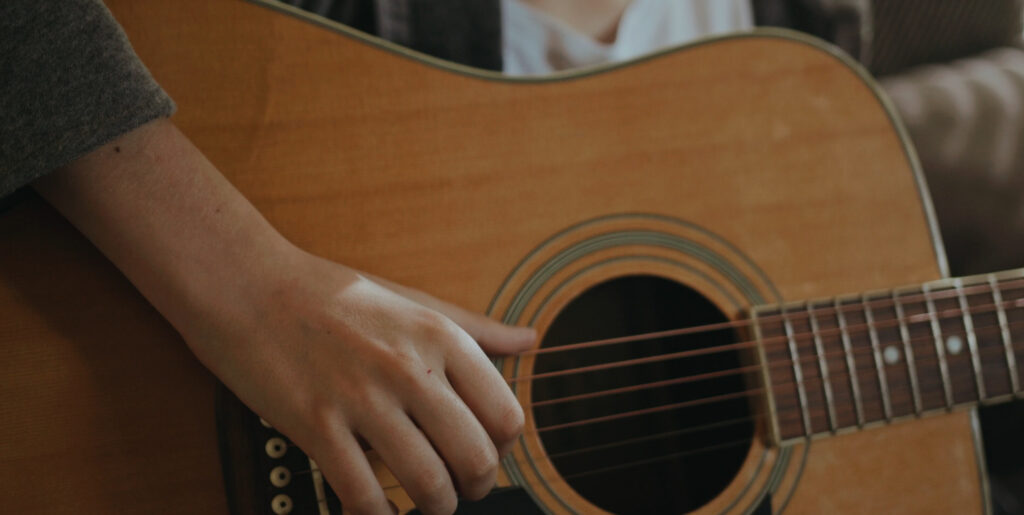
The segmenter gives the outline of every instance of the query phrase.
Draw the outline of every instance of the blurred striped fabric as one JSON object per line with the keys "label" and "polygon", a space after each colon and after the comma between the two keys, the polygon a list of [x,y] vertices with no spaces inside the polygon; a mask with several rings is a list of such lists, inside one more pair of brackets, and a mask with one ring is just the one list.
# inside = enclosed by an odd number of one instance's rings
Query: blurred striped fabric
{"label": "blurred striped fabric", "polygon": [[1020,46],[1022,8],[1020,0],[878,0],[874,1],[872,46],[866,64],[882,77],[881,83],[901,113],[926,171],[954,274],[975,273],[1024,266],[1024,51]]}

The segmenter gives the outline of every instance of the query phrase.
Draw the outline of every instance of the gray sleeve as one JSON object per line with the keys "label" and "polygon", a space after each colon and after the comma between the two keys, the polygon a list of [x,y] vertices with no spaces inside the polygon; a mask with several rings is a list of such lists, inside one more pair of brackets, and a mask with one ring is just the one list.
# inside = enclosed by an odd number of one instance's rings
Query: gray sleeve
{"label": "gray sleeve", "polygon": [[138,59],[120,27],[100,0],[6,0],[0,3],[0,198],[152,119],[170,116],[176,107]]}

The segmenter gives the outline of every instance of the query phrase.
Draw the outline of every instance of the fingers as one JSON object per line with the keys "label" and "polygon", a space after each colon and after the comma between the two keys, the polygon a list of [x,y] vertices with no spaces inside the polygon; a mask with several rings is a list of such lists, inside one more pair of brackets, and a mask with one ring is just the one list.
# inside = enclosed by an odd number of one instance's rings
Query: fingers
{"label": "fingers", "polygon": [[346,512],[355,515],[392,514],[389,502],[384,494],[364,453],[353,435],[347,430],[334,432],[326,441],[333,446],[322,455],[317,457],[317,463],[328,482],[338,496]]}
{"label": "fingers", "polygon": [[360,272],[371,280],[399,294],[424,306],[442,313],[461,327],[479,344],[487,354],[498,355],[513,354],[527,350],[533,346],[536,340],[536,332],[531,328],[510,326],[491,319],[483,315],[471,312],[422,292],[387,280],[383,278]]}
{"label": "fingers", "polygon": [[480,500],[493,488],[497,474],[498,456],[495,446],[473,413],[447,384],[441,376],[438,380],[438,387],[423,393],[422,401],[410,406],[410,413],[444,459],[455,479],[460,495],[471,500]]}
{"label": "fingers", "polygon": [[[353,433],[359,435],[378,453],[418,507],[426,514],[452,514],[457,504],[456,490],[471,500],[484,497],[495,483],[500,450],[510,449],[521,430],[524,416],[505,380],[489,360],[480,346],[492,352],[516,352],[534,344],[535,334],[532,330],[510,327],[437,300],[419,292],[374,278],[379,283],[411,301],[407,301],[383,288],[368,288],[365,292],[387,316],[368,316],[358,319],[371,336],[365,346],[351,348],[359,350],[362,366],[348,372],[369,387],[356,389],[346,382],[337,390],[346,394],[370,391],[387,395],[351,398],[344,405],[345,420],[351,421]],[[333,485],[343,486],[346,495],[355,500],[355,506],[369,513],[386,513],[386,502],[362,454],[356,463],[332,472]],[[347,433],[345,446],[359,449],[357,438]],[[353,474],[369,477],[352,485]],[[351,458],[335,460],[351,464]]]}
{"label": "fingers", "polygon": [[420,510],[427,515],[453,513],[457,505],[457,497],[448,471],[443,462],[422,432],[404,413],[400,412],[396,417],[373,417],[368,420],[365,428],[361,427],[360,432],[381,457]]}
{"label": "fingers", "polygon": [[523,429],[524,415],[517,399],[512,392],[507,382],[481,350],[470,342],[461,341],[459,350],[450,354],[447,366],[447,378],[454,390],[472,412],[491,439],[500,456],[508,452]]}
{"label": "fingers", "polygon": [[453,320],[463,328],[479,345],[489,355],[507,355],[522,352],[531,348],[537,340],[536,331],[532,328],[511,326],[500,323],[485,316],[456,308],[462,312],[457,319],[453,315]]}

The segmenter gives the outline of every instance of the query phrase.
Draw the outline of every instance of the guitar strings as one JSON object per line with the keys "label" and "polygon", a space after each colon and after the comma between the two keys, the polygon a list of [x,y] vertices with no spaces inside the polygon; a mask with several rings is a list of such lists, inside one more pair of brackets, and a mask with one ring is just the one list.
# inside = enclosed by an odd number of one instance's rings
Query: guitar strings
{"label": "guitar strings", "polygon": [[[523,407],[536,407],[589,399],[641,390],[674,385],[747,373],[755,373],[763,369],[762,365],[757,364],[696,374],[675,378],[609,389],[542,400],[523,405]],[[802,356],[795,361],[791,359],[769,361],[768,368],[783,368],[791,370],[795,363],[802,367],[807,364],[814,365],[814,370],[817,371],[820,360],[843,359],[850,355],[854,356],[867,354],[872,362],[876,361],[874,357],[876,349],[872,347],[858,347],[847,352],[843,350],[829,351]],[[932,349],[933,338],[925,336],[906,340],[913,353],[914,343],[926,345],[930,353]],[[988,347],[977,350],[981,352],[1005,354],[1005,347]],[[1001,326],[985,326],[974,329],[976,334],[993,331],[997,329],[1001,330]],[[1009,323],[1007,327],[1024,328],[1024,322]],[[847,365],[844,361],[839,368],[845,369]],[[958,359],[954,356],[944,358],[947,360]],[[863,371],[875,371],[875,368],[868,368]],[[915,354],[914,361],[922,361]],[[1013,345],[1011,349],[1018,350]]]}
{"label": "guitar strings", "polygon": [[743,423],[752,423],[764,414],[753,413],[749,415],[696,426],[690,426],[680,429],[662,432],[654,434],[619,440],[608,443],[577,448],[566,451],[545,454],[553,460],[586,453],[606,450],[665,438],[736,425]]}
{"label": "guitar strings", "polygon": [[[553,347],[533,349],[519,353],[520,356],[526,356],[555,353],[602,346],[643,341],[647,341],[676,336],[692,335],[729,329],[750,328],[756,321],[750,318],[741,320],[731,321],[618,337],[587,341]],[[766,322],[810,320],[811,316],[834,314],[849,312],[862,312],[866,309],[895,307],[896,302],[891,295],[883,298],[846,304],[832,305],[825,307],[810,309],[811,300],[807,302],[808,309],[790,313],[780,313],[757,318],[756,322],[761,323]],[[910,303],[950,299],[980,293],[991,293],[995,291],[991,284],[978,284],[939,291],[931,291],[899,297],[900,306]],[[1013,279],[1003,283],[996,283],[1000,292],[1020,289],[1024,288],[1024,279]],[[782,305],[765,305],[771,307]]]}
{"label": "guitar strings", "polygon": [[618,368],[640,364],[653,363],[720,353],[732,350],[738,350],[752,348],[757,345],[758,341],[745,341],[733,343],[651,356],[634,358],[567,369],[508,378],[507,382],[512,384],[521,382],[565,376],[577,375],[589,372]]}
{"label": "guitar strings", "polygon": [[633,417],[715,403],[746,398],[764,392],[765,388],[757,387],[738,391],[709,396],[663,405],[617,413],[534,428],[537,434],[573,427],[590,425]]}
{"label": "guitar strings", "polygon": [[522,407],[538,407],[601,397],[666,386],[681,384],[751,372],[756,372],[762,369],[761,364],[691,375],[678,378],[663,380],[616,388],[537,401],[531,403]]}
{"label": "guitar strings", "polygon": [[[690,407],[754,396],[765,392],[765,388],[751,388],[744,390],[668,404],[658,405],[641,410],[635,410],[586,419],[554,424],[524,431],[524,435],[535,433],[539,435],[547,432],[574,427],[584,427],[602,423],[660,413],[686,409]],[[775,413],[780,419],[791,415],[798,418],[798,422],[803,422],[803,406],[798,403],[791,406],[776,406]],[[902,386],[890,388],[890,394],[897,390],[901,392],[909,392],[911,388]],[[814,408],[827,415],[827,406]],[[773,390],[785,385],[780,383],[774,385]],[[962,378],[969,375],[966,373],[958,373]],[[841,374],[837,376],[846,376],[846,374]],[[971,400],[970,404],[978,400]],[[809,412],[811,407],[807,406]]]}
{"label": "guitar strings", "polygon": [[[537,407],[624,393],[703,380],[755,372],[762,370],[762,365],[758,364],[690,375],[672,379],[657,381],[635,385],[542,400],[523,405],[523,407]],[[848,355],[871,354],[872,360],[875,349],[868,347],[861,347],[848,351],[821,352],[821,357],[827,360],[833,358],[844,358]],[[801,356],[794,362],[803,366],[807,364],[818,366],[819,360],[817,353],[813,356]],[[791,370],[794,363],[791,359],[774,361],[767,364],[771,368],[783,368]],[[921,342],[927,338],[911,338],[909,342]],[[996,326],[986,326],[978,331],[991,329]],[[874,371],[874,368],[866,368],[865,371]],[[846,368],[845,361],[840,368]],[[1024,326],[1024,322],[1015,325]]]}
{"label": "guitar strings", "polygon": [[[535,428],[536,433],[541,433],[571,427],[583,426],[660,412],[743,398],[767,392],[764,387],[754,387],[743,390],[692,399],[674,403],[557,424]],[[782,388],[807,388],[807,383],[816,379],[824,382],[824,376],[809,374],[798,381],[773,382],[770,387],[774,398],[775,392]],[[862,372],[874,375],[878,372],[873,366],[863,367],[855,367],[853,376],[845,367],[830,373],[829,380],[854,377],[860,382]],[[957,379],[974,376],[973,369],[955,369],[949,371],[951,378],[955,375]],[[998,354],[997,360],[1004,356],[1002,348],[991,347],[979,350],[979,354],[983,352],[991,357]],[[936,364],[936,370],[941,360],[938,356],[926,356],[914,361],[921,364]],[[784,367],[791,371],[792,367],[786,363],[776,363],[769,366],[776,368]],[[913,388],[909,382],[905,387],[899,385],[904,391],[912,392]],[[525,410],[535,405],[530,403],[520,403]],[[986,326],[983,330],[998,329],[998,326]],[[890,392],[896,391],[897,385],[891,385]],[[794,406],[799,413],[801,406]],[[808,370],[817,370],[816,366]],[[775,411],[781,413],[781,407]],[[976,383],[970,381],[972,387]]]}
{"label": "guitar strings", "polygon": [[[628,468],[656,463],[739,446],[748,445],[752,442],[752,438],[741,438],[711,445],[704,446],[650,458],[625,462],[586,471],[560,476],[564,480],[576,479],[590,475],[612,472]],[[779,418],[789,418],[793,415],[799,418],[803,415],[797,410],[788,410]],[[708,425],[689,428],[684,432],[693,432],[713,426],[718,426],[724,424],[706,424]],[[558,467],[553,461],[560,456],[553,454],[540,457]],[[753,421],[763,414],[732,420],[733,423],[741,421]],[[837,414],[854,415],[852,408],[841,409]],[[582,448],[580,452],[599,450],[606,446],[594,446],[587,448]],[[928,412],[936,412],[947,411],[953,408],[936,408],[928,410]],[[811,410],[818,416],[827,416],[822,408],[817,411]],[[884,421],[884,419],[873,419],[871,422]],[[908,415],[921,416],[911,411]],[[668,435],[674,431],[653,436]],[[897,389],[905,393],[910,389]],[[826,430],[822,432],[830,433],[835,431]],[[576,451],[571,451],[563,454],[570,454]],[[909,401],[902,404],[910,405]],[[613,443],[607,446],[617,446]]]}
{"label": "guitar strings", "polygon": [[[763,417],[763,413],[754,412],[749,416],[697,426],[686,427],[680,430],[672,431],[605,444],[586,447],[540,456],[557,467],[555,460],[570,455],[603,450],[641,442],[717,428],[742,422],[755,422]],[[565,480],[601,472],[608,472],[618,469],[650,463],[664,459],[670,459],[722,449],[727,446],[750,444],[754,435],[742,439],[701,446],[662,456],[656,459],[646,459],[623,463],[575,474],[563,476]],[[892,418],[911,416],[921,417],[926,414],[943,412],[969,403],[931,408],[918,413],[911,410],[911,402],[908,400],[894,404],[894,408],[905,408]],[[798,406],[778,414],[781,422],[790,419],[802,428],[803,416]],[[836,410],[836,416],[845,415],[852,419],[855,414],[854,407],[847,406]],[[809,409],[811,416],[825,419],[828,415],[824,408]],[[846,427],[857,427],[855,423],[847,426],[838,426],[834,429],[826,428],[817,433],[832,433]],[[864,423],[882,422],[886,420],[885,416],[864,421]],[[895,388],[897,392],[908,394],[910,388]],[[808,435],[800,433],[791,438],[804,438]],[[530,431],[523,434],[537,434]],[[969,375],[965,372],[959,375]]]}
{"label": "guitar strings", "polygon": [[644,465],[648,465],[714,451],[751,444],[751,438],[744,438],[729,441],[722,443],[658,456],[647,459],[637,460],[589,470],[560,477],[564,480],[578,479],[583,477],[615,471]]}
{"label": "guitar strings", "polygon": [[[509,378],[508,382],[516,382],[560,376],[644,363],[654,361],[675,359],[753,347],[760,343],[756,340],[745,341],[668,354],[638,358],[583,367]],[[846,326],[845,332],[865,331],[865,333],[873,329],[896,327],[902,324],[931,322],[932,318],[941,319],[951,319],[960,318],[967,314],[973,315],[1003,310],[1024,307],[1024,297],[1000,303],[969,307],[965,312],[962,308],[954,308],[938,311],[933,314],[925,313],[916,313],[877,322],[873,324],[864,323]],[[844,328],[837,327],[820,330],[792,334],[793,339],[805,337],[840,335],[844,332]],[[788,341],[790,337],[785,335],[760,339],[762,343],[773,343],[781,341]],[[650,338],[657,339],[666,337],[660,333],[647,333],[657,335]],[[561,346],[552,349],[560,349],[565,347]]]}
{"label": "guitar strings", "polygon": [[[932,314],[924,313],[917,313],[880,321],[873,324],[865,323],[813,331],[808,331],[786,335],[750,340],[669,353],[628,359],[548,372],[506,378],[506,382],[511,384],[555,377],[581,374],[595,371],[649,363],[653,363],[754,347],[760,344],[786,342],[793,339],[821,337],[863,331],[867,333],[872,330],[899,326],[905,324],[930,322],[934,319],[938,321],[962,318],[966,315],[976,315],[1024,307],[1024,297],[1017,299],[996,303],[970,307],[965,310],[961,308],[954,308],[938,311]],[[1013,327],[1020,323],[1007,323]],[[556,349],[563,347],[552,347]]]}
{"label": "guitar strings", "polygon": [[[698,426],[693,426],[677,431],[672,431],[635,439],[637,441],[647,440],[662,436],[670,436],[677,433],[688,433],[717,427],[731,423],[737,423],[743,421],[755,421],[765,414],[754,410],[750,416]],[[909,395],[912,390],[908,385],[894,385],[891,393],[904,394],[906,400],[899,396],[893,406],[895,413],[892,418],[915,415],[919,415],[913,408]],[[800,406],[796,405],[775,410],[780,422],[792,418],[796,422],[803,422],[802,410]],[[973,404],[974,401],[964,401],[951,406],[945,405],[923,408],[921,414],[946,411],[962,405]],[[828,418],[827,407],[810,406],[808,410],[812,417]],[[852,420],[855,413],[855,407],[847,404],[839,407],[836,411],[837,419],[841,415],[848,415]],[[592,450],[599,450],[605,447],[612,447],[617,444],[590,447],[563,453],[570,454]],[[972,375],[970,371],[963,370],[954,372],[959,379]],[[884,415],[868,419],[865,423],[885,420]],[[942,382],[938,380],[924,382],[932,387]],[[532,430],[523,433],[533,435],[540,434]],[[809,379],[817,379],[824,381],[822,377],[818,376]],[[881,404],[880,394],[875,404]],[[847,425],[837,425],[837,430]],[[830,432],[830,429],[825,429],[821,432]],[[852,423],[848,427],[854,427],[857,425]],[[848,374],[837,374],[841,377]],[[552,454],[553,459],[559,456]],[[881,407],[877,406],[880,412]]]}

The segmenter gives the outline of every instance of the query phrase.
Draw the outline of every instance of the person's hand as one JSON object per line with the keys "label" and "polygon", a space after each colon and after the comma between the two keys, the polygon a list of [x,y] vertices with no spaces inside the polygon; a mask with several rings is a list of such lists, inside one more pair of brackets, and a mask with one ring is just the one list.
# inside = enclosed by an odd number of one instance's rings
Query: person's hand
{"label": "person's hand", "polygon": [[452,513],[457,493],[472,500],[484,496],[494,482],[499,455],[509,448],[523,425],[523,414],[510,389],[483,352],[509,353],[527,349],[536,337],[531,329],[511,328],[405,288],[303,252],[280,236],[168,120],[158,120],[135,130],[36,183],[37,190],[89,237],[125,274],[181,334],[198,358],[250,407],[309,453],[317,462],[347,510],[353,513],[390,513],[389,506],[360,446],[361,440],[377,451],[424,513]]}
{"label": "person's hand", "polygon": [[[527,349],[535,340],[532,330],[508,327],[400,287],[401,295],[342,266],[301,253],[283,264],[278,272],[264,274],[266,284],[244,298],[212,311],[210,317],[182,333],[195,352],[246,404],[289,437],[315,459],[348,511],[358,514],[388,512],[388,503],[358,443],[361,438],[377,452],[424,513],[451,513],[456,507],[456,493],[470,499],[481,499],[494,484],[500,454],[508,450],[522,429],[523,413],[507,385],[473,337],[488,351],[508,353]],[[470,335],[451,319],[455,318],[476,334]]]}

